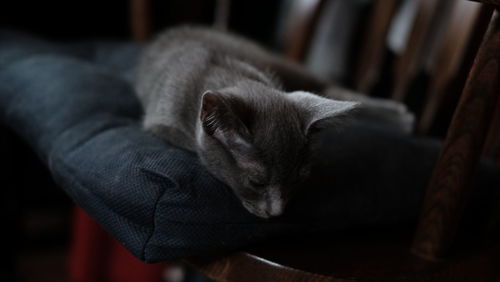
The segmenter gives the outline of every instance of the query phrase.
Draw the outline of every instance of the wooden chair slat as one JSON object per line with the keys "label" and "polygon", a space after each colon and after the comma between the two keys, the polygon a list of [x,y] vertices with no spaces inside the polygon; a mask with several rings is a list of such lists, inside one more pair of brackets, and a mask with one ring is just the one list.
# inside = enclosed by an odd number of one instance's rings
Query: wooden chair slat
{"label": "wooden chair slat", "polygon": [[214,27],[220,30],[226,30],[228,29],[230,14],[231,0],[217,0],[216,2],[214,18]]}
{"label": "wooden chair slat", "polygon": [[380,70],[383,60],[383,56],[386,43],[386,39],[390,24],[396,10],[400,1],[396,0],[377,0],[374,4],[365,34],[365,35],[357,62],[355,73],[354,86],[355,90],[360,92],[367,93],[371,88],[380,75]]}
{"label": "wooden chair slat", "polygon": [[319,18],[320,13],[326,2],[326,0],[298,0],[293,2],[292,9],[288,17],[290,18],[286,33],[289,37],[285,39],[287,46],[285,52],[285,56],[290,59],[299,62],[303,60],[305,56],[314,32],[314,28]]}
{"label": "wooden chair slat", "polygon": [[417,12],[410,35],[403,52],[396,61],[393,68],[393,77],[394,81],[393,85],[392,94],[393,99],[399,101],[403,101],[409,84],[414,77],[420,63],[425,44],[430,33],[432,21],[441,1],[429,0],[419,0],[418,5]]}
{"label": "wooden chair slat", "polygon": [[417,133],[422,134],[427,133],[433,121],[440,104],[449,84],[457,74],[473,32],[477,30],[474,25],[480,13],[481,4],[459,0],[456,0],[453,4],[450,20],[446,24],[443,34],[444,36],[437,55],[433,62],[430,72],[430,85],[426,95],[426,101],[418,124]]}
{"label": "wooden chair slat", "polygon": [[137,41],[142,42],[146,41],[151,38],[152,32],[151,6],[150,0],[130,0],[130,22],[131,26],[132,38]]}

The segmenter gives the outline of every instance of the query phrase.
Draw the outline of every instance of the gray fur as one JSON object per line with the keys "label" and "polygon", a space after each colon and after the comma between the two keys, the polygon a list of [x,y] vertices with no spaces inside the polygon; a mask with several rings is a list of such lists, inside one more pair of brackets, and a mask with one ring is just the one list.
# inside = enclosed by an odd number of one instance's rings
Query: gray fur
{"label": "gray fur", "polygon": [[145,110],[144,127],[172,144],[197,153],[203,163],[212,174],[231,187],[247,210],[258,216],[267,217],[281,214],[294,189],[308,174],[312,129],[319,128],[322,121],[331,120],[355,107],[356,102],[344,102],[320,97],[302,90],[316,90],[325,89],[325,85],[297,66],[265,51],[256,45],[242,38],[202,28],[181,27],[164,32],[150,44],[143,55],[138,69],[137,92]]}

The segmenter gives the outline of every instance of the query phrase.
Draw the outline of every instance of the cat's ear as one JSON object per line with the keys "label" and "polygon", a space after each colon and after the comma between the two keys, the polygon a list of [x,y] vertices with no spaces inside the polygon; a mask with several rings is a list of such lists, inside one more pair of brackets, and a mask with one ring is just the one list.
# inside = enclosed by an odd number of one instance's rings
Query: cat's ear
{"label": "cat's ear", "polygon": [[247,140],[248,136],[248,130],[242,121],[239,115],[241,115],[241,106],[239,101],[235,100],[235,97],[228,97],[212,91],[207,91],[203,94],[200,112],[200,120],[205,133],[215,138],[230,150],[241,149],[251,146]]}
{"label": "cat's ear", "polygon": [[341,118],[347,113],[356,108],[359,103],[350,101],[340,101],[326,98],[310,93],[302,91],[296,91],[288,94],[288,97],[298,104],[298,106],[306,111],[305,130],[306,134],[309,134],[314,131],[333,123],[333,124],[337,121],[341,121]]}

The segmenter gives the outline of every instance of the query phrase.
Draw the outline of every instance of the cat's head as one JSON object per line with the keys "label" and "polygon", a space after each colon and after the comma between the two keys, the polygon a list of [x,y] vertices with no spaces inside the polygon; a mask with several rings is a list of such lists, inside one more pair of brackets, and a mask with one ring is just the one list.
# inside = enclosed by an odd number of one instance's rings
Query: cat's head
{"label": "cat's head", "polygon": [[286,94],[274,89],[253,86],[249,89],[234,88],[217,91],[206,91],[202,97],[200,112],[200,131],[198,138],[199,149],[198,154],[211,173],[229,185],[247,210],[256,215],[264,218],[280,215],[297,186],[310,175],[311,138],[320,128],[334,120],[344,113],[355,107],[356,103],[331,100],[310,93],[299,91]]}

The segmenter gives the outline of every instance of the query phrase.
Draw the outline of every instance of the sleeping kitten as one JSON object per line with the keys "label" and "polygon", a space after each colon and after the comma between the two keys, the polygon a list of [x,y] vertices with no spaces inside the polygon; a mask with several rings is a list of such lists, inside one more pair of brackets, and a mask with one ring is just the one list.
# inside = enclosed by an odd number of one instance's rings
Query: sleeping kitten
{"label": "sleeping kitten", "polygon": [[[260,217],[278,216],[282,213],[294,190],[309,174],[312,136],[319,129],[357,106],[358,102],[327,99],[306,91],[325,91],[330,96],[340,96],[343,92],[336,88],[327,89],[325,85],[298,66],[269,53],[245,39],[208,29],[181,27],[164,32],[145,50],[138,69],[137,92],[145,110],[143,127],[174,145],[197,153],[202,162],[213,175],[230,186],[247,210]],[[396,112],[405,110],[398,105],[375,102],[375,107],[385,107]]]}

